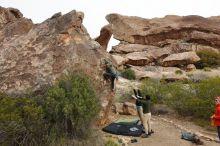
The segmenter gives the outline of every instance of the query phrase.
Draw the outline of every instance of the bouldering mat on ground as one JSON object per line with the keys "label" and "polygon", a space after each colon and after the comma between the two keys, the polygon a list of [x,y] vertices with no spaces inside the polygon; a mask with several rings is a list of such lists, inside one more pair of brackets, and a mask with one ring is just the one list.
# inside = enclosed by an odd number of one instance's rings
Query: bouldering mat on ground
{"label": "bouldering mat on ground", "polygon": [[139,136],[141,135],[143,130],[143,126],[141,124],[137,124],[139,123],[137,119],[131,120],[124,119],[120,119],[115,122],[114,122],[103,128],[103,131],[113,134],[129,136]]}

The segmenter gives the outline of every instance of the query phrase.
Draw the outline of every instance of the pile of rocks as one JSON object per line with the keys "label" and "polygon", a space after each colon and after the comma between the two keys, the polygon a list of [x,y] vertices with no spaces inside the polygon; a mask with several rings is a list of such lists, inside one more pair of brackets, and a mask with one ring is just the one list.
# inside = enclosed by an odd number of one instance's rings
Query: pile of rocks
{"label": "pile of rocks", "polygon": [[[112,34],[115,39],[121,42],[117,45],[112,47],[111,53],[113,57],[119,65],[127,64],[138,67],[142,67],[142,72],[144,68],[149,66],[164,67],[164,70],[168,70],[167,67],[178,67],[175,69],[181,69],[185,71],[190,71],[196,69],[194,64],[201,59],[197,56],[196,51],[201,50],[213,50],[219,52],[220,48],[220,21],[219,17],[215,17],[205,18],[198,16],[165,16],[164,18],[160,18],[146,19],[138,17],[134,17],[124,16],[117,14],[110,14],[105,17],[109,23],[109,24],[103,27],[101,31],[100,36],[96,39],[105,49]],[[139,78],[147,77],[151,77],[145,73],[141,73],[145,75]],[[163,76],[164,74],[160,72],[159,76]],[[133,68],[137,73],[140,69],[138,71],[134,68]],[[173,76],[173,73],[168,75]]]}

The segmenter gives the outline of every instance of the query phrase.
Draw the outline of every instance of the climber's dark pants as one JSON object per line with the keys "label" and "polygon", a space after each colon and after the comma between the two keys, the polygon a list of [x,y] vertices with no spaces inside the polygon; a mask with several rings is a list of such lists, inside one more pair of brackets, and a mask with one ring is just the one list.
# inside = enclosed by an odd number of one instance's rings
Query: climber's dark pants
{"label": "climber's dark pants", "polygon": [[220,141],[220,126],[217,126],[217,130],[219,138]]}
{"label": "climber's dark pants", "polygon": [[106,80],[110,79],[111,81],[111,90],[114,90],[115,88],[115,80],[116,78],[114,74],[110,73],[104,73],[103,75]]}

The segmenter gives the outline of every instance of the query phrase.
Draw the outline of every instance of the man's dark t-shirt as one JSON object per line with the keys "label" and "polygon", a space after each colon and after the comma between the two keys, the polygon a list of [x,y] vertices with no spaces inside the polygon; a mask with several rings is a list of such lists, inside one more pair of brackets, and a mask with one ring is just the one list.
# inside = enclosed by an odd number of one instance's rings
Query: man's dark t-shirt
{"label": "man's dark t-shirt", "polygon": [[145,114],[146,113],[150,113],[150,100],[141,99],[137,99],[136,102],[138,102],[142,104],[143,108],[143,113]]}

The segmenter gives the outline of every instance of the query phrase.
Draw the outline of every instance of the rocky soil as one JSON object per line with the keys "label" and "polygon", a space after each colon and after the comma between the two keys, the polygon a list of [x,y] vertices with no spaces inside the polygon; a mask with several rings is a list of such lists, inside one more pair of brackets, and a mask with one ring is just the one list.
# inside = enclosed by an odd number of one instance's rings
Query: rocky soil
{"label": "rocky soil", "polygon": [[[177,145],[186,146],[195,146],[197,145],[192,143],[192,142],[181,139],[181,132],[191,132],[195,133],[200,136],[201,142],[202,140],[204,146],[217,146],[220,144],[214,140],[218,137],[215,131],[208,131],[198,126],[191,122],[186,120],[187,119],[183,120],[181,117],[180,119],[174,116],[170,116],[162,115],[164,116],[153,115],[152,118],[152,126],[155,132],[152,136],[148,138],[134,137],[127,136],[113,135],[107,133],[103,133],[105,137],[109,138],[109,137],[114,139],[115,141],[119,141],[119,143],[125,146],[143,146],[147,145],[152,146],[179,146]],[[137,116],[116,115],[112,113],[111,116],[111,121],[113,121],[119,118],[137,118]],[[132,144],[131,140],[136,138],[137,142],[133,143]]]}

